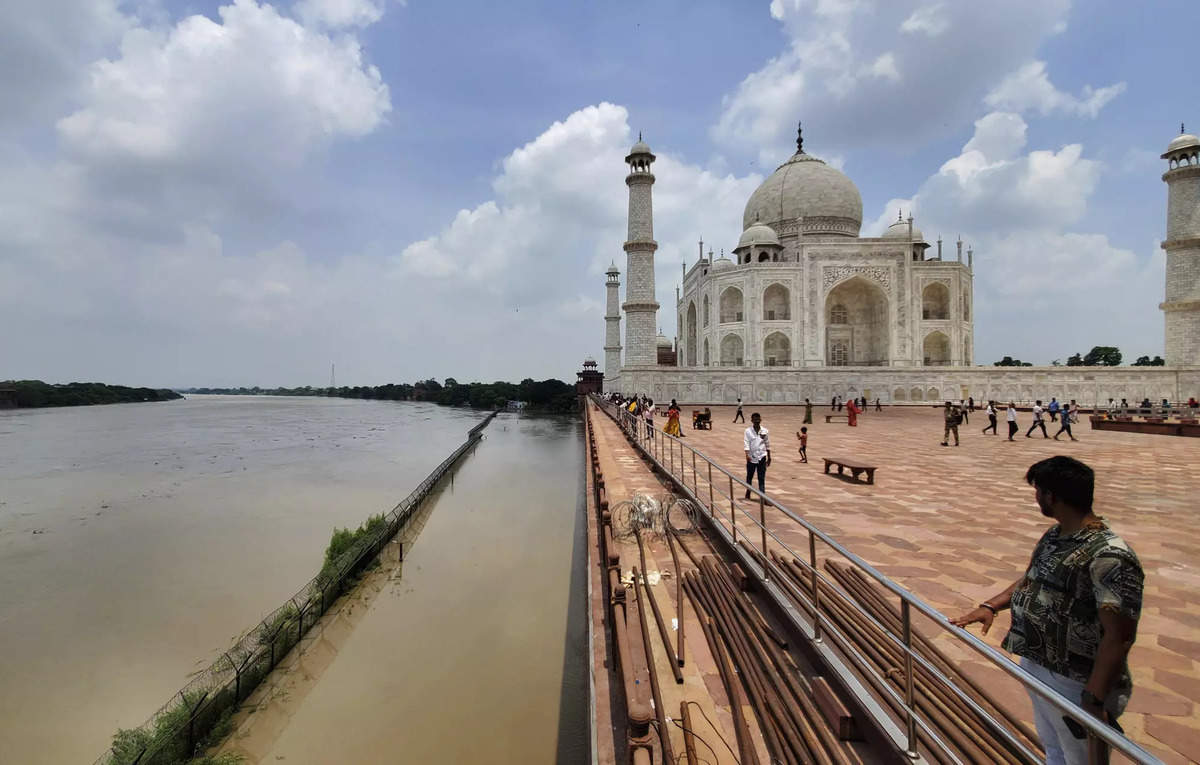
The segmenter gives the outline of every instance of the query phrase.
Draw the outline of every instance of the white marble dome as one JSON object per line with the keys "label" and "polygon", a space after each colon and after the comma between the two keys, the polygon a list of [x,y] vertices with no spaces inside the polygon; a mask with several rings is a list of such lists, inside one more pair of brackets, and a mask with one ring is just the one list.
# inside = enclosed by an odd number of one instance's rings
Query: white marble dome
{"label": "white marble dome", "polygon": [[733,267],[733,261],[723,254],[713,262],[712,269],[714,271],[722,270]]}
{"label": "white marble dome", "polygon": [[670,350],[669,349],[673,348],[673,341],[661,333],[657,335],[656,342],[657,348]]}
{"label": "white marble dome", "polygon": [[803,218],[802,229],[804,234],[830,234],[857,237],[861,228],[862,214],[862,200],[858,189],[846,175],[817,158],[798,151],[759,186],[747,202],[743,217],[743,228],[748,228],[757,222],[769,224],[778,231],[781,224]]}
{"label": "white marble dome", "polygon": [[777,234],[772,228],[764,224],[756,223],[746,228],[739,239],[737,249],[749,246],[758,246],[762,245],[779,246],[780,242]]}
{"label": "white marble dome", "polygon": [[[908,241],[908,224],[905,220],[897,221],[890,225],[886,231],[882,234],[881,238]],[[924,242],[925,240],[922,232],[914,225],[912,231],[913,242]]]}

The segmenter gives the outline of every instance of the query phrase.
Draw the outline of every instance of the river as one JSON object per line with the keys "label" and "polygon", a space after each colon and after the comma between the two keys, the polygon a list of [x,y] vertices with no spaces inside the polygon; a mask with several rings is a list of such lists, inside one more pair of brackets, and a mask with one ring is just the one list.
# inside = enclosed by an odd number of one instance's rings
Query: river
{"label": "river", "polygon": [[[316,572],[333,526],[355,526],[369,514],[388,510],[456,446],[482,414],[419,403],[300,398],[198,396],[181,402],[0,412],[0,642],[0,762],[41,763],[92,762],[118,727],[137,726],[243,631],[280,604]],[[582,456],[577,424],[571,420],[503,415],[488,428],[520,435],[503,451],[514,464],[543,465],[540,483],[513,481],[501,471],[490,473],[501,510],[517,520],[549,512],[577,516],[575,505],[564,511],[561,497],[577,498]],[[558,645],[561,678],[574,526],[533,521],[528,526],[527,549],[561,549],[561,554],[540,556],[539,578],[557,582],[558,598],[549,599],[539,622]],[[558,679],[543,712],[559,717]],[[455,543],[453,537],[431,543],[422,537],[425,550]],[[445,556],[467,556],[468,549],[442,549]]]}

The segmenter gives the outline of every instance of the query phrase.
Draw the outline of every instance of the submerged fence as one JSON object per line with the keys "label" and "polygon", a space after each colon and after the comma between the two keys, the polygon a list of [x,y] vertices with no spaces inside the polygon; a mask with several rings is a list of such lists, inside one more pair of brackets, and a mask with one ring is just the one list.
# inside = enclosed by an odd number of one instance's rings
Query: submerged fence
{"label": "submerged fence", "polygon": [[497,415],[495,411],[470,430],[466,441],[438,465],[409,495],[384,516],[381,523],[368,524],[369,533],[339,557],[332,567],[327,567],[247,633],[207,669],[200,673],[138,728],[118,731],[110,748],[93,765],[173,765],[187,762],[221,735],[219,727],[320,618],[361,571],[403,527],[428,494],[482,436],[482,432]]}

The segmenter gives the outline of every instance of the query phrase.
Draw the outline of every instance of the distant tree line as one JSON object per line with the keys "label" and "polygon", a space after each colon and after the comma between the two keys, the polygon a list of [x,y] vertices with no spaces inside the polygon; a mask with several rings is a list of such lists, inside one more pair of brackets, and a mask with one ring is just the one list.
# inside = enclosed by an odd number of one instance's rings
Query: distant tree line
{"label": "distant tree line", "polygon": [[138,388],[92,382],[75,382],[63,384],[51,384],[38,380],[0,381],[0,406],[33,407],[78,406],[84,405],[164,401],[183,398],[179,393],[166,389]]}
{"label": "distant tree line", "polygon": [[[1122,359],[1122,355],[1118,347],[1106,346],[1095,346],[1086,355],[1078,353],[1069,356],[1066,361],[1066,366],[1120,366]],[[1131,366],[1164,366],[1165,362],[1162,357],[1157,355],[1152,359],[1148,356],[1140,356]],[[994,362],[994,366],[1002,367],[1009,366],[1034,366],[1030,363],[1024,362],[1006,355],[1001,361]],[[1056,359],[1050,363],[1054,366],[1063,366],[1060,360]]]}
{"label": "distant tree line", "polygon": [[408,401],[428,401],[449,406],[467,406],[476,408],[493,409],[504,406],[508,401],[523,401],[530,410],[554,413],[575,412],[578,404],[574,386],[556,379],[537,381],[528,378],[518,383],[503,382],[483,383],[478,382],[460,383],[452,377],[440,383],[433,378],[412,383],[390,384],[378,386],[363,386],[275,388],[188,388],[181,392],[196,394],[300,396],[313,396]]}

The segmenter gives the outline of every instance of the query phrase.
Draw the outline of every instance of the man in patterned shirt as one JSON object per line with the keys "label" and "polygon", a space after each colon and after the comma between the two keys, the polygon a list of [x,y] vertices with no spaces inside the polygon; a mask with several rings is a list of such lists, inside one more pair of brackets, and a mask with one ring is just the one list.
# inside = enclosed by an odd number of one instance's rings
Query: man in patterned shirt
{"label": "man in patterned shirt", "polygon": [[[972,611],[950,621],[959,628],[980,622],[986,635],[998,610],[1012,608],[1012,625],[1002,647],[1019,656],[1022,668],[1069,699],[1078,700],[1084,711],[1113,724],[1127,705],[1133,687],[1126,657],[1134,641],[1142,603],[1143,571],[1133,550],[1093,512],[1094,471],[1085,464],[1066,456],[1055,456],[1032,465],[1026,475],[1042,514],[1058,522],[1043,534],[1034,551],[1027,572],[1013,584]],[[1078,765],[1107,761],[1098,740],[1089,758],[1089,741],[1083,728],[1031,691],[1037,730],[1050,765]]]}

